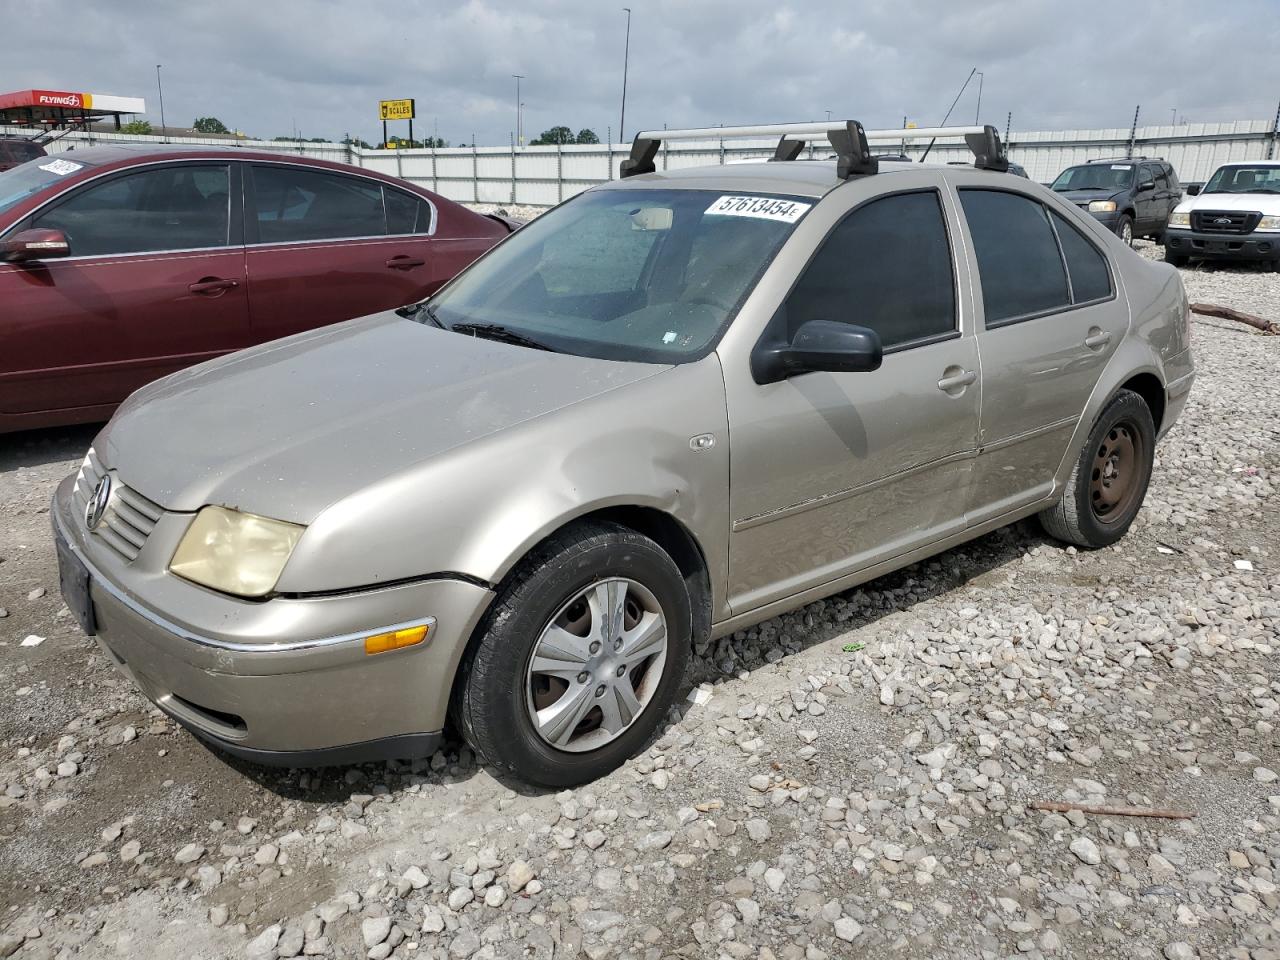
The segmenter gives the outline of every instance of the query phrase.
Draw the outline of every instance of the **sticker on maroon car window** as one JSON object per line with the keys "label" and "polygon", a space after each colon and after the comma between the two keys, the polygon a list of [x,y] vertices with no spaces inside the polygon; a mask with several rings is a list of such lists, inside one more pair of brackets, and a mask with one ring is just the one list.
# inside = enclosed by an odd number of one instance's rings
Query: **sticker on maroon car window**
{"label": "sticker on maroon car window", "polygon": [[781,198],[725,195],[717,199],[704,211],[704,215],[717,215],[756,218],[791,223],[796,222],[812,205]]}
{"label": "sticker on maroon car window", "polygon": [[58,159],[39,165],[39,169],[47,171],[59,176],[65,176],[79,170],[83,169],[83,165],[66,160]]}

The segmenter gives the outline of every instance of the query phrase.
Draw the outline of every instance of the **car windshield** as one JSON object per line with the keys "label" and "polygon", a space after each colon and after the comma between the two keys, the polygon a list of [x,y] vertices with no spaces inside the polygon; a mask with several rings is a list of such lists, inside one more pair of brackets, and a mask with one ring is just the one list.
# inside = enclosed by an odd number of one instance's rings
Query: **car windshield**
{"label": "car windshield", "polygon": [[1131,185],[1134,174],[1134,163],[1096,163],[1071,167],[1063,171],[1052,184],[1052,189],[1059,192],[1074,190],[1100,190],[1115,191],[1125,189]]}
{"label": "car windshield", "polygon": [[730,195],[712,191],[616,189],[588,192],[530,222],[465,272],[413,317],[475,335],[535,344],[557,351],[606,359],[675,363],[693,361],[709,352],[788,235],[814,201],[779,195]]}
{"label": "car windshield", "polygon": [[0,173],[0,215],[49,185],[83,169],[86,164],[67,158],[42,156]]}
{"label": "car windshield", "polygon": [[1201,193],[1280,193],[1280,166],[1257,165],[1259,166],[1226,166],[1218,168],[1206,185]]}

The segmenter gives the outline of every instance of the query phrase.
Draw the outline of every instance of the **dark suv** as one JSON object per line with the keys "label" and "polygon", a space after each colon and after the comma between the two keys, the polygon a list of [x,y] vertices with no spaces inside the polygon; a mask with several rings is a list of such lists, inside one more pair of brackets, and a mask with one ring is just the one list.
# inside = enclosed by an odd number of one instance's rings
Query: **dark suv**
{"label": "dark suv", "polygon": [[1051,185],[1052,189],[1092,215],[1129,244],[1136,237],[1149,237],[1158,242],[1162,239],[1170,214],[1181,200],[1182,188],[1172,167],[1160,158],[1131,157],[1127,158],[1093,160],[1064,170]]}
{"label": "dark suv", "polygon": [[0,134],[0,171],[6,170],[33,159],[45,156],[46,152],[40,145],[27,138],[4,136]]}

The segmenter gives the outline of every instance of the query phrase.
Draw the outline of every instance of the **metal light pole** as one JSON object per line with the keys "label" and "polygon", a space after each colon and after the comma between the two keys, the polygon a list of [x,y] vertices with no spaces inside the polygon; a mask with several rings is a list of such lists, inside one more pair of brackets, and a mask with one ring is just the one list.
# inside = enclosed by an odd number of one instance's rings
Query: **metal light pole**
{"label": "metal light pole", "polygon": [[157,80],[161,117],[161,122],[162,132],[165,142],[168,143],[167,126],[166,127],[163,99],[163,93],[161,81],[161,64],[156,65]]}
{"label": "metal light pole", "polygon": [[624,50],[624,68],[619,136],[620,142],[625,142],[625,114],[627,79],[629,55],[629,36],[632,10],[628,7],[624,7],[627,17]]}
{"label": "metal light pole", "polygon": [[825,112],[827,116],[826,117],[827,122],[830,122],[832,115],[832,111],[830,110],[826,110]]}
{"label": "metal light pole", "polygon": [[979,86],[977,100],[977,105],[975,111],[975,125],[980,124],[980,111],[983,87],[984,73],[979,71],[977,75],[979,79]]}
{"label": "metal light pole", "polygon": [[516,82],[517,123],[516,126],[516,133],[517,141],[523,146],[523,140],[521,126],[521,113],[520,86],[521,80],[525,78],[524,75],[512,75]]}

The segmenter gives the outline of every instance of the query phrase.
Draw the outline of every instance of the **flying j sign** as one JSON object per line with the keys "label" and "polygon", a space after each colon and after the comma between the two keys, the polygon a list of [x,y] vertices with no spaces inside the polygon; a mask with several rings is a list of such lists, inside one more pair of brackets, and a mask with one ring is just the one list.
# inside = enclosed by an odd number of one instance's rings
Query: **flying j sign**
{"label": "flying j sign", "polygon": [[397,120],[411,120],[415,118],[415,103],[414,99],[379,100],[380,108],[380,119],[384,121]]}
{"label": "flying j sign", "polygon": [[113,113],[138,114],[146,112],[144,98],[111,96],[82,92],[72,92],[45,90],[27,90],[0,95],[0,110],[19,109],[23,108],[77,110]]}

